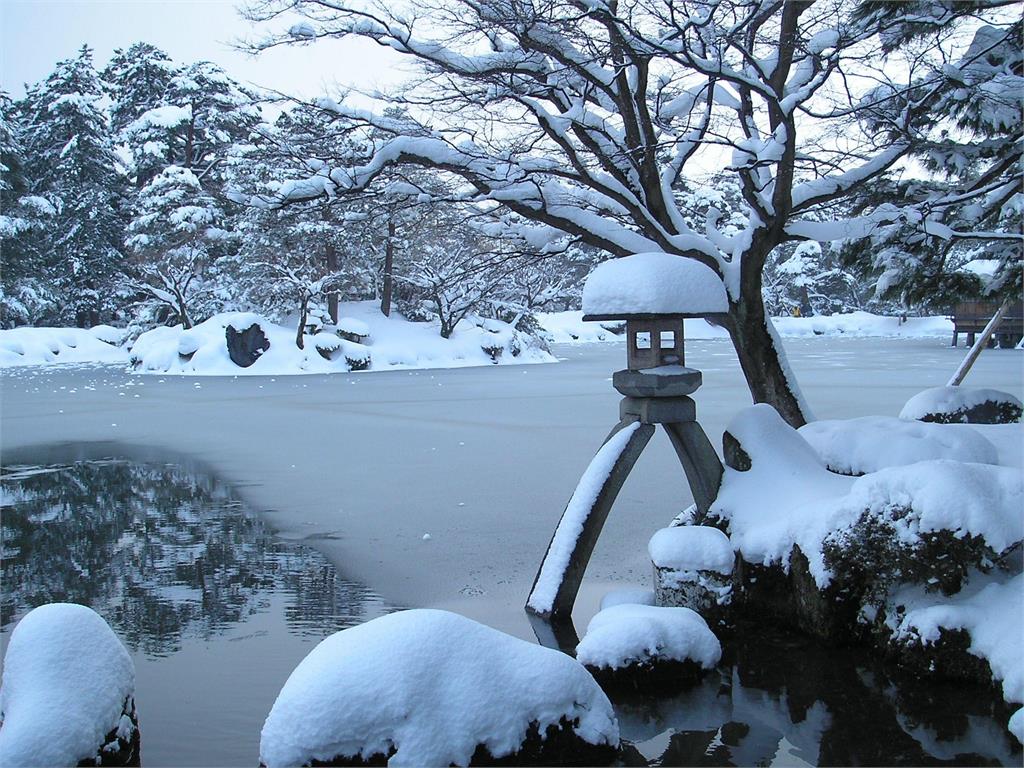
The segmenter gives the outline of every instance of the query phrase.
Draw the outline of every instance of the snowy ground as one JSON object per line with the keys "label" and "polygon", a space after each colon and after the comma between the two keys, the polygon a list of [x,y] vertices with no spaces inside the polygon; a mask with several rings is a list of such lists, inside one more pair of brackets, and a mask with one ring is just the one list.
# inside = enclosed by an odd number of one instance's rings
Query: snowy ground
{"label": "snowy ground", "polygon": [[[625,363],[622,343],[555,347],[562,364],[349,374],[240,378],[133,375],[116,366],[62,366],[8,369],[0,375],[3,461],[67,460],[70,454],[138,456],[173,461],[176,454],[187,454],[233,485],[289,539],[308,540],[350,576],[364,582],[393,604],[447,608],[523,637],[533,636],[521,608],[551,534],[580,474],[616,420],[618,395],[611,389],[610,374]],[[965,353],[938,339],[878,339],[813,337],[786,340],[791,360],[818,418],[894,415],[915,392],[945,382]],[[579,627],[596,611],[600,596],[612,586],[650,583],[647,540],[691,501],[668,441],[659,433],[647,449],[618,499],[589,569],[576,616]],[[696,393],[698,416],[717,448],[725,424],[749,399],[730,346],[723,339],[688,342],[688,363],[704,371],[704,386]],[[982,355],[966,383],[1024,395],[1021,352],[991,349]],[[68,444],[46,455],[39,448]]]}

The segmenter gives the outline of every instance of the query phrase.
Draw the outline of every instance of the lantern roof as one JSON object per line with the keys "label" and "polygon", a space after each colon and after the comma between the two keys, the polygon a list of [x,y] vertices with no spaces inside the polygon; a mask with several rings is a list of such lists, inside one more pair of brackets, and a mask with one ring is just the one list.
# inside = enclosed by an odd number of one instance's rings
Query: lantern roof
{"label": "lantern roof", "polygon": [[712,268],[693,259],[661,252],[653,252],[612,259],[598,265],[587,278],[583,291],[584,320],[631,319],[637,320],[670,317],[701,317],[726,313],[728,309],[728,301],[724,283]]}

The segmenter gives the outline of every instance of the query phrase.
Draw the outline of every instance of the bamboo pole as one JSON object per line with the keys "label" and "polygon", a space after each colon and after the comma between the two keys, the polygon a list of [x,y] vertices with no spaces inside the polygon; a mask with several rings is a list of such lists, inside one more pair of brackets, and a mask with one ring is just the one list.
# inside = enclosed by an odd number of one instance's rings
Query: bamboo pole
{"label": "bamboo pole", "polygon": [[987,346],[988,342],[1012,304],[1012,299],[1007,298],[1003,303],[986,326],[956,371],[950,379],[947,386],[959,386],[964,379],[983,349]]}

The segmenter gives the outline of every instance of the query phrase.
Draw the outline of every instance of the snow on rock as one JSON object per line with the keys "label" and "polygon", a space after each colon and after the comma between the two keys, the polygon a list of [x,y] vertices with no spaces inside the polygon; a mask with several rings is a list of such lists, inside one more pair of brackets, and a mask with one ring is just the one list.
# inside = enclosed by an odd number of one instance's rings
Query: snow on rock
{"label": "snow on rock", "polygon": [[630,587],[612,590],[605,594],[602,598],[600,604],[600,610],[623,604],[640,605],[646,605],[653,606],[655,603],[655,594],[652,590],[641,587]]}
{"label": "snow on rock", "polygon": [[[251,313],[225,313],[216,315],[186,331],[180,327],[155,329],[139,336],[131,348],[131,357],[137,371],[144,373],[203,375],[278,375],[391,369],[442,368],[494,364],[554,362],[554,358],[533,339],[498,321],[492,321],[490,330],[468,320],[461,322],[449,340],[439,336],[436,323],[410,322],[394,311],[390,317],[382,316],[374,301],[346,304],[345,326],[361,337],[370,337],[372,342],[365,345],[344,338],[336,347],[323,332],[305,338],[304,350],[297,347],[295,329],[273,323],[264,317]],[[271,345],[250,367],[242,368],[231,362],[226,345],[225,330],[229,326],[242,331],[254,323],[260,326]]]}
{"label": "snow on rock", "polygon": [[665,253],[653,252],[612,259],[599,264],[587,278],[583,291],[583,312],[589,315],[662,314],[687,314],[696,315],[728,312],[728,301],[724,284],[713,269],[695,260]]}
{"label": "snow on rock", "polygon": [[567,655],[510,636],[446,611],[420,609],[395,613],[337,633],[323,640],[294,670],[278,696],[261,732],[260,761],[269,767],[300,765],[341,756],[368,758],[392,753],[388,765],[466,765],[480,744],[497,759],[517,752],[534,723],[542,733],[566,719],[582,743],[613,748],[618,745],[618,727],[610,702],[586,670]]}
{"label": "snow on rock", "polygon": [[527,603],[528,607],[541,614],[550,613],[579,538],[583,531],[585,522],[601,490],[632,436],[641,426],[640,422],[635,422],[618,431],[605,442],[591,461],[578,483],[556,529]]}
{"label": "snow on rock", "polygon": [[889,467],[902,466],[925,460],[945,459],[986,464],[999,464],[999,455],[995,446],[976,431],[889,417],[872,416],[845,420],[820,420],[801,427],[798,432],[814,449],[832,471],[850,475],[860,475]]}
{"label": "snow on rock", "polygon": [[728,537],[721,530],[708,526],[677,526],[659,530],[649,541],[648,552],[655,567],[671,569],[677,571],[710,571],[726,575],[733,573],[734,553]]}
{"label": "snow on rock", "polygon": [[894,628],[894,640],[931,644],[940,641],[940,629],[968,631],[971,639],[969,653],[987,660],[996,681],[1001,681],[1005,701],[1019,703],[1024,702],[1024,633],[1020,630],[1024,614],[1024,573],[1002,582],[979,578],[958,594],[946,598],[911,588],[893,598],[893,602],[904,606],[905,610]]}
{"label": "snow on rock", "polygon": [[336,327],[338,331],[344,333],[359,337],[368,337],[370,334],[370,326],[365,321],[350,317],[343,317],[338,320]]}
{"label": "snow on rock", "polygon": [[109,326],[98,326],[91,329],[36,327],[21,327],[12,329],[0,330],[0,367],[60,363],[126,362],[129,354],[117,345],[125,333]]}
{"label": "snow on rock", "polygon": [[11,636],[4,660],[4,672],[0,696],[0,766],[34,765],[76,765],[80,761],[94,758],[104,746],[107,735],[116,730],[119,737],[128,738],[135,728],[126,712],[132,712],[135,681],[134,666],[128,653],[103,619],[88,607],[67,603],[56,603],[41,606],[31,611],[17,624]]}
{"label": "snow on rock", "polygon": [[992,410],[1006,411],[1013,421],[1019,420],[1022,408],[1021,401],[1012,395],[995,389],[955,386],[945,386],[925,390],[912,397],[905,405],[900,414],[900,419],[934,421],[942,423],[959,423],[973,422],[972,411],[983,408],[989,403]]}
{"label": "snow on rock", "polygon": [[689,608],[620,604],[602,610],[590,621],[585,635],[576,649],[576,659],[587,667],[621,669],[634,665],[644,665],[666,660],[695,663],[703,669],[712,669],[721,658],[721,647],[719,641],[701,616]]}
{"label": "snow on rock", "polygon": [[1024,743],[1024,708],[1016,710],[1010,718],[1007,726],[1009,731],[1014,735],[1018,742]]}

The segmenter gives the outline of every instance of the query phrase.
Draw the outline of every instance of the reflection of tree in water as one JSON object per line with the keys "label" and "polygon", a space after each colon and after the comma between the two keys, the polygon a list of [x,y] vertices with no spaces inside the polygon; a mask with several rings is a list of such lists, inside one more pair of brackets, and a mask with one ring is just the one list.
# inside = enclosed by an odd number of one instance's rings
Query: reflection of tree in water
{"label": "reflection of tree in water", "polygon": [[627,764],[722,766],[813,764],[821,765],[1020,765],[1020,748],[1004,728],[1010,713],[999,694],[978,686],[896,677],[894,671],[861,651],[823,648],[813,641],[758,625],[738,628],[723,664],[700,683],[668,699],[635,698],[614,700],[623,737],[644,749],[626,754]]}
{"label": "reflection of tree in water", "polygon": [[3,592],[0,598],[0,630],[33,606],[63,600],[90,605],[103,615],[130,647],[155,655],[176,652],[183,636],[205,638],[268,607],[273,593],[284,595],[286,623],[294,633],[322,635],[362,620],[370,603],[379,606],[379,599],[361,585],[344,581],[319,553],[275,539],[260,520],[245,513],[240,503],[212,479],[191,474],[176,465],[145,465],[113,460],[44,468],[8,467],[2,481]]}

